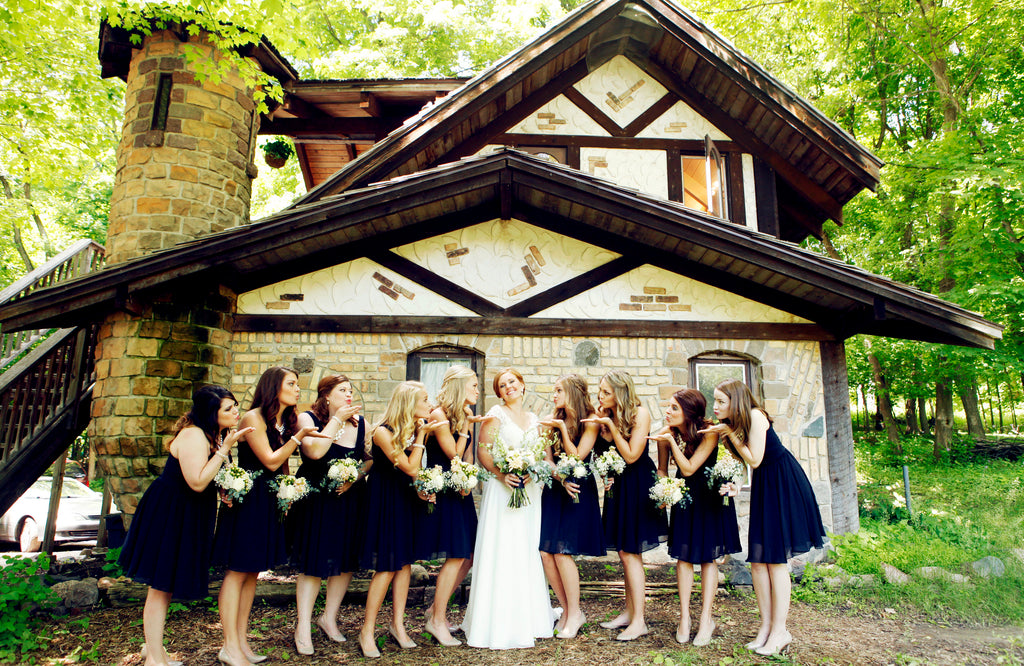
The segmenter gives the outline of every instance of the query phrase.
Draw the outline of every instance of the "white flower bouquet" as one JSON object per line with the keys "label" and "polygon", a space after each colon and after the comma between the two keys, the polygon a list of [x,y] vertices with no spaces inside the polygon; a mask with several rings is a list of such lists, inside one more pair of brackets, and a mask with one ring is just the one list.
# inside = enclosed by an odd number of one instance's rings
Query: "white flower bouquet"
{"label": "white flower bouquet", "polygon": [[[613,446],[592,461],[590,465],[591,471],[597,476],[599,476],[607,482],[611,478],[620,474],[625,470],[626,464],[624,460],[618,452]],[[610,498],[612,491],[610,488],[606,493]]]}
{"label": "white flower bouquet", "polygon": [[681,507],[685,507],[689,500],[688,491],[683,479],[667,477],[659,477],[651,488],[649,494],[650,498],[655,501],[660,509],[667,508],[677,504]]}
{"label": "white flower bouquet", "polygon": [[353,483],[359,479],[360,470],[361,466],[358,461],[352,458],[340,458],[332,461],[329,466],[323,484],[323,489],[329,492],[334,492],[343,486],[349,483]]}
{"label": "white flower bouquet", "polygon": [[[435,465],[431,467],[420,469],[416,477],[413,481],[413,485],[417,492],[423,495],[433,495],[443,490],[446,482],[445,474],[440,465]],[[428,514],[433,512],[435,505],[433,502],[428,502],[427,509]]]}
{"label": "white flower bouquet", "polygon": [[461,494],[467,494],[475,488],[481,480],[485,479],[489,475],[477,465],[472,463],[466,462],[459,458],[453,458],[451,462],[451,468],[446,474],[446,488],[450,489]]}
{"label": "white flower bouquet", "polygon": [[259,476],[260,471],[250,472],[233,463],[221,467],[214,479],[214,483],[223,492],[225,496],[233,502],[241,502],[254,485],[254,481]]}
{"label": "white flower bouquet", "polygon": [[271,489],[275,490],[279,509],[282,513],[282,517],[287,514],[292,505],[297,501],[305,497],[312,492],[313,489],[305,478],[288,475],[279,475],[269,483]]}
{"label": "white flower bouquet", "polygon": [[[489,447],[489,451],[497,468],[504,474],[514,474],[518,476],[524,476],[529,475],[536,483],[549,486],[551,482],[551,468],[547,463],[544,457],[546,446],[545,440],[537,436],[532,437],[528,435],[522,439],[522,446],[516,448],[510,447],[498,436]],[[529,504],[529,499],[526,494],[524,484],[513,489],[508,505],[511,508],[520,508]]]}
{"label": "white flower bouquet", "polygon": [[[559,458],[554,471],[558,476],[565,480],[572,481],[577,483],[587,477],[589,473],[588,467],[582,461],[578,456],[563,453]],[[572,497],[574,503],[579,503],[579,494]]]}
{"label": "white flower bouquet", "polygon": [[[742,479],[745,471],[744,467],[741,463],[730,456],[719,458],[714,466],[706,470],[709,489],[718,492],[721,486],[728,483],[739,483]],[[731,498],[727,495],[723,497],[723,505],[727,507]]]}

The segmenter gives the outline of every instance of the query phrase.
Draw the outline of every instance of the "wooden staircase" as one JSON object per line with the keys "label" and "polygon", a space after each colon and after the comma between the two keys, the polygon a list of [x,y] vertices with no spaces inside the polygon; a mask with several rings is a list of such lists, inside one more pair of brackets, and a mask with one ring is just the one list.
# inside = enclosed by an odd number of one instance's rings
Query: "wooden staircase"
{"label": "wooden staircase", "polygon": [[[4,513],[37,478],[66,451],[89,422],[94,370],[94,354],[98,324],[66,329],[45,329],[0,333],[0,514]],[[103,267],[104,247],[87,239],[78,243],[12,285],[0,293],[0,306],[18,299],[36,290],[78,277]]]}

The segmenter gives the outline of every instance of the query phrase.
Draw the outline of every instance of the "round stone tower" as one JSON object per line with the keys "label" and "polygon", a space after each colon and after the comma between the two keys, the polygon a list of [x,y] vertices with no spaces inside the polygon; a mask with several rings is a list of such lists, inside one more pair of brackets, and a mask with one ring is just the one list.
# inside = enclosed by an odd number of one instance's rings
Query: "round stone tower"
{"label": "round stone tower", "polygon": [[[252,95],[236,69],[215,83],[199,75],[195,67],[223,57],[203,36],[188,36],[185,31],[160,30],[144,37],[140,46],[131,43],[128,33],[105,24],[101,30],[100,57],[103,75],[125,78],[125,113],[109,219],[106,270],[118,270],[118,265],[249,221],[251,183],[256,174],[253,158],[259,119]],[[230,346],[237,295],[222,285],[212,283],[171,292],[147,291],[132,293],[100,326],[96,351],[96,375],[89,432],[101,473],[107,479],[118,507],[130,518],[144,490],[163,467],[176,420],[189,408],[193,391],[204,384],[231,384]],[[251,49],[251,62],[293,71],[264,43]]]}

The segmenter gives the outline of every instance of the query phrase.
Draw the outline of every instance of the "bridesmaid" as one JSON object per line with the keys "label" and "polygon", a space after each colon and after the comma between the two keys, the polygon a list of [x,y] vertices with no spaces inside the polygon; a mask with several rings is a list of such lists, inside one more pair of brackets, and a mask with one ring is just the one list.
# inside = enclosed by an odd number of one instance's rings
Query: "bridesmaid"
{"label": "bridesmaid", "polygon": [[149,586],[143,613],[145,665],[170,666],[171,662],[163,646],[164,626],[171,599],[201,599],[208,595],[208,575],[216,509],[216,492],[210,484],[226,460],[235,441],[253,429],[236,430],[239,415],[237,402],[231,392],[221,386],[204,386],[193,393],[191,410],[178,420],[163,472],[148,488],[138,506],[119,557],[119,563],[129,578]]}
{"label": "bridesmaid", "polygon": [[352,384],[345,375],[330,375],[320,380],[317,387],[317,398],[310,410],[297,416],[299,428],[312,427],[328,436],[329,440],[307,437],[303,439],[301,449],[302,463],[296,475],[305,478],[314,489],[324,485],[329,467],[334,460],[349,458],[361,463],[360,478],[331,492],[322,491],[297,503],[290,513],[292,536],[292,558],[299,571],[296,588],[297,620],[295,635],[296,650],[303,655],[313,655],[311,627],[313,609],[323,578],[327,579],[325,609],[315,623],[332,641],[342,642],[346,640],[337,627],[337,615],[354,572],[359,566],[360,547],[365,527],[366,495],[365,476],[371,464],[366,458],[364,445],[365,421],[359,416],[360,406],[354,405]]}
{"label": "bridesmaid", "polygon": [[651,419],[649,411],[640,405],[631,376],[626,372],[617,370],[607,373],[599,384],[597,415],[583,420],[584,423],[598,423],[600,427],[598,448],[604,450],[614,446],[626,463],[626,469],[615,481],[614,489],[610,497],[606,495],[603,520],[606,545],[618,551],[624,570],[627,609],[616,618],[600,625],[605,628],[624,628],[616,640],[629,641],[649,633],[645,621],[645,575],[641,554],[658,546],[667,539],[667,520],[664,512],[658,509],[648,495],[656,475],[655,463],[647,453]]}
{"label": "bridesmaid", "polygon": [[682,644],[688,642],[690,634],[690,600],[694,577],[694,564],[701,566],[702,609],[698,631],[692,642],[696,646],[704,646],[709,643],[716,626],[712,616],[712,606],[718,587],[718,568],[716,560],[725,555],[741,551],[735,507],[731,500],[724,504],[718,490],[709,488],[707,474],[717,461],[718,437],[711,433],[698,434],[699,430],[709,427],[711,423],[705,418],[706,400],[698,390],[683,389],[673,394],[665,413],[665,427],[653,439],[658,442],[658,476],[667,476],[670,456],[675,461],[678,475],[684,477],[690,500],[685,509],[676,505],[671,508],[671,527],[669,535],[669,554],[677,560],[676,568],[681,614],[675,640]]}
{"label": "bridesmaid", "polygon": [[[579,573],[573,555],[602,556],[606,554],[596,480],[592,474],[578,482],[562,478],[560,488],[553,485],[543,490],[540,550],[546,576],[564,610],[555,628],[559,639],[573,639],[587,620],[580,606]],[[573,455],[588,463],[601,427],[596,423],[583,423],[582,419],[592,417],[596,412],[590,401],[586,379],[577,374],[567,374],[556,380],[553,393],[554,413],[549,419],[540,421],[555,438],[554,450],[548,453],[553,463],[559,455]]]}
{"label": "bridesmaid", "polygon": [[411,574],[411,564],[415,559],[413,536],[416,502],[435,498],[418,497],[411,483],[420,469],[426,436],[447,423],[427,420],[431,413],[428,396],[423,384],[416,381],[406,381],[398,385],[391,396],[383,418],[371,431],[374,472],[369,481],[368,519],[361,561],[362,566],[375,571],[368,588],[364,621],[358,640],[363,656],[370,658],[380,658],[374,637],[376,620],[389,586],[392,586],[393,614],[388,631],[402,649],[416,648],[416,644],[409,638],[404,625],[404,615]]}
{"label": "bridesmaid", "polygon": [[790,604],[791,586],[787,562],[789,558],[822,546],[825,533],[817,503],[808,478],[794,457],[782,444],[767,413],[756,401],[744,383],[728,379],[715,388],[714,413],[720,422],[703,430],[724,440],[726,448],[737,458],[747,463],[752,468],[750,516],[748,539],[748,560],[751,564],[753,582],[761,619],[761,626],[755,639],[746,646],[764,656],[779,654],[793,639],[786,626]]}
{"label": "bridesmaid", "polygon": [[[477,514],[471,493],[461,494],[447,488],[437,495],[434,511],[427,511],[428,503],[418,503],[415,518],[415,560],[445,560],[438,575],[433,604],[427,609],[425,630],[443,646],[459,646],[461,642],[451,636],[447,616],[448,600],[457,586],[465,577],[471,565],[477,527]],[[429,416],[441,425],[426,438],[424,456],[426,466],[440,465],[446,472],[450,470],[452,461],[457,458],[472,462],[472,424],[493,418],[473,416],[472,408],[479,399],[479,379],[472,370],[464,366],[455,365],[446,370],[438,396],[438,405]]]}
{"label": "bridesmaid", "polygon": [[238,465],[247,470],[260,473],[246,497],[236,505],[226,503],[220,512],[214,543],[213,563],[227,568],[218,599],[218,603],[225,643],[217,658],[229,666],[242,666],[265,661],[268,657],[256,655],[248,644],[248,626],[259,572],[279,566],[287,561],[283,524],[279,517],[276,495],[269,484],[279,471],[287,473],[287,461],[306,436],[322,437],[313,426],[298,428],[295,408],[300,394],[297,373],[289,368],[274,366],[264,372],[256,385],[251,408],[243,417],[241,425],[249,430],[238,446]]}

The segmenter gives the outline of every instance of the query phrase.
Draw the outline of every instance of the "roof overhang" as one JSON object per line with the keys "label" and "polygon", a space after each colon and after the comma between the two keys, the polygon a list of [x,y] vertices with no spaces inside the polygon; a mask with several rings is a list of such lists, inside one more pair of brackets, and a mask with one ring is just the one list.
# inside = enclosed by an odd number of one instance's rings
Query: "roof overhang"
{"label": "roof overhang", "polygon": [[991,349],[1003,328],[976,314],[921,291],[822,256],[777,239],[516,151],[504,150],[485,157],[470,158],[416,174],[348,192],[122,264],[36,292],[0,307],[0,323],[4,330],[74,325],[103,316],[149,290],[187,294],[191,284],[222,284],[239,293],[491,219],[519,219],[726,290],[808,319],[840,340],[859,333]]}

